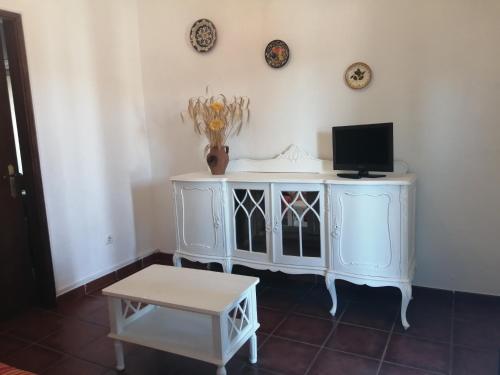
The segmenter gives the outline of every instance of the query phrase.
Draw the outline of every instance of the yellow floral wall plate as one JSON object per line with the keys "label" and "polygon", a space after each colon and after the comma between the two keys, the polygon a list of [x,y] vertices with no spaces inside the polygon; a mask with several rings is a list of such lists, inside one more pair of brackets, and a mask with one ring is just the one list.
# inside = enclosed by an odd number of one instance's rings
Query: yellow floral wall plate
{"label": "yellow floral wall plate", "polygon": [[265,59],[268,65],[274,68],[280,68],[284,66],[288,61],[290,54],[289,49],[286,43],[280,40],[272,40],[267,46],[265,50]]}
{"label": "yellow floral wall plate", "polygon": [[353,89],[361,89],[367,86],[370,82],[372,78],[372,73],[371,68],[366,64],[361,62],[357,62],[350,65],[347,69],[345,73],[345,81],[348,86]]}

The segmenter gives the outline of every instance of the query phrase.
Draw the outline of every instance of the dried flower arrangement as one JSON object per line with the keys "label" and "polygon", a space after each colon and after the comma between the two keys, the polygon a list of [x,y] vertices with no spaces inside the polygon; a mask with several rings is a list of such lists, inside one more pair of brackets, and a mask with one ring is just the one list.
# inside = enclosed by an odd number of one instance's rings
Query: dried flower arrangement
{"label": "dried flower arrangement", "polygon": [[[193,124],[195,132],[199,134],[204,134],[207,138],[209,143],[206,148],[208,152],[207,157],[207,161],[213,174],[223,174],[228,162],[228,148],[225,143],[231,136],[239,134],[243,126],[248,123],[250,115],[249,107],[250,101],[247,97],[234,97],[231,101],[221,94],[216,96],[191,98],[188,103],[187,115]],[[181,113],[182,120],[185,121],[185,115]]]}
{"label": "dried flower arrangement", "polygon": [[[249,99],[245,97],[235,97],[230,102],[224,95],[220,95],[207,98],[203,97],[193,98],[189,99],[187,113],[194,126],[195,131],[199,134],[204,134],[207,138],[209,142],[209,147],[220,147],[225,146],[227,139],[234,135],[238,135],[241,131],[242,127],[249,121]],[[185,120],[184,115],[181,116]]]}

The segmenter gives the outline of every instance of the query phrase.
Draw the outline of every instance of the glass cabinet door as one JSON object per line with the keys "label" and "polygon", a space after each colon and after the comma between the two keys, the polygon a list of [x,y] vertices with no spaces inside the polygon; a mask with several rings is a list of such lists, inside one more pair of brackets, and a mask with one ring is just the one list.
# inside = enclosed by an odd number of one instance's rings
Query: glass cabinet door
{"label": "glass cabinet door", "polygon": [[257,258],[262,257],[267,257],[269,245],[268,204],[268,198],[267,187],[261,187],[260,185],[250,186],[247,183],[245,187],[236,185],[231,187],[233,208],[232,212],[233,232],[234,239],[233,243],[235,254],[240,256]]}
{"label": "glass cabinet door", "polygon": [[324,199],[322,186],[294,185],[277,185],[273,195],[274,203],[274,224],[273,228],[277,261],[294,264],[324,265],[324,234],[323,224],[324,218],[323,211]]}

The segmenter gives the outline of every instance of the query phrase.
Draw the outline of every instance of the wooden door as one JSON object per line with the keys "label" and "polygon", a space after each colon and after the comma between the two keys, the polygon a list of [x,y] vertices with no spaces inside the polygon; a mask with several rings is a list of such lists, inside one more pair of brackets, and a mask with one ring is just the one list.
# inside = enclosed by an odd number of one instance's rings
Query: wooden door
{"label": "wooden door", "polygon": [[25,308],[33,303],[36,295],[32,260],[29,249],[27,224],[21,187],[20,163],[16,155],[16,141],[12,116],[7,79],[7,74],[4,62],[5,58],[2,47],[0,53],[1,60],[0,71],[0,299],[2,306],[0,310],[0,318],[9,316]]}

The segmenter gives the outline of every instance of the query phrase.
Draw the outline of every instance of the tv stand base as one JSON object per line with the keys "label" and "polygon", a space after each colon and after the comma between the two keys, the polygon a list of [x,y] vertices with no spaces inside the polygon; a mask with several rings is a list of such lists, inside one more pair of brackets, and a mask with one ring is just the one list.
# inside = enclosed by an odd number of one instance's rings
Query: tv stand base
{"label": "tv stand base", "polygon": [[337,174],[338,177],[345,178],[355,179],[368,178],[377,178],[386,177],[386,175],[380,174],[371,174],[370,175],[368,171],[360,171],[357,173],[341,173]]}

